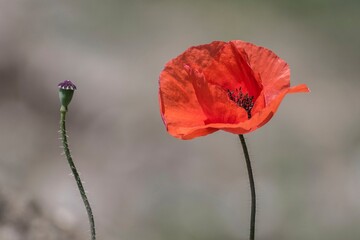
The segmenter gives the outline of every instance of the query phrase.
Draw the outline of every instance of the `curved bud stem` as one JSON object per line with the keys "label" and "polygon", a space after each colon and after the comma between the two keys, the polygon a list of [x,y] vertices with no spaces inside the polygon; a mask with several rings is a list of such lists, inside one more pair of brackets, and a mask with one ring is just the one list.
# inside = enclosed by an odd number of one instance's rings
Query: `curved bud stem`
{"label": "curved bud stem", "polygon": [[75,178],[78,188],[86,209],[88,215],[91,233],[91,240],[96,240],[95,226],[94,219],[91,207],[89,202],[84,188],[78,172],[74,163],[71,156],[68,144],[67,137],[66,129],[65,120],[67,109],[66,107],[62,106],[60,110],[60,116],[61,114],[60,123],[60,132],[63,146],[65,155],[67,159],[72,172]]}

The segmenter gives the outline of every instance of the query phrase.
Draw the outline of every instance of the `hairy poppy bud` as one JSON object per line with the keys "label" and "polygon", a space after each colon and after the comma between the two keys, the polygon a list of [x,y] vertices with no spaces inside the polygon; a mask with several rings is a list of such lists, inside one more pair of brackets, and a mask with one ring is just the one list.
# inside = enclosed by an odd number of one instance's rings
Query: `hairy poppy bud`
{"label": "hairy poppy bud", "polygon": [[59,99],[60,97],[61,106],[60,111],[63,112],[67,112],[67,108],[71,101],[73,96],[74,90],[76,90],[76,86],[69,80],[65,80],[65,81],[58,84],[59,90]]}

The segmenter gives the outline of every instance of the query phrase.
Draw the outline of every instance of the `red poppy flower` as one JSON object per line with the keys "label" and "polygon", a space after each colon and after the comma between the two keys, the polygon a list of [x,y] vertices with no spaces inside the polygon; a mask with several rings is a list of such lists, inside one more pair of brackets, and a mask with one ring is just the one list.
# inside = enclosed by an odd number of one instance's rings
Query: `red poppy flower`
{"label": "red poppy flower", "polygon": [[159,78],[159,99],[161,115],[168,132],[175,137],[183,139],[190,139],[212,133],[218,130],[222,130],[236,134],[243,134],[253,131],[267,123],[275,113],[280,103],[286,94],[300,92],[310,92],[305,84],[290,88],[290,70],[288,64],[269,49],[246,42],[236,40],[228,42],[216,41],[208,44],[192,47],[167,63]]}

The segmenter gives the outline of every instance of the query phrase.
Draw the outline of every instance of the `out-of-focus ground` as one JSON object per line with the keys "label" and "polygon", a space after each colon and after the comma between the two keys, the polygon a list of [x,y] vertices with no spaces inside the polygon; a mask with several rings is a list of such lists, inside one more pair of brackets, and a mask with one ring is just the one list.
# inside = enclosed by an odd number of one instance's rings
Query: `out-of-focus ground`
{"label": "out-of-focus ground", "polygon": [[57,84],[66,79],[72,80],[78,87],[71,105],[67,120],[73,157],[81,172],[95,216],[99,239],[118,240],[248,239],[250,198],[247,176],[241,148],[236,135],[220,132],[190,141],[181,141],[173,138],[166,133],[158,111],[158,76],[166,62],[191,46],[218,40],[242,39],[270,48],[290,64],[292,72],[292,85],[307,83],[313,92],[287,96],[276,115],[268,124],[247,137],[255,173],[258,197],[257,240],[313,239],[317,240],[360,239],[360,203],[360,85],[359,80],[360,52],[360,2],[327,0],[278,1],[191,1],[140,1],[0,0],[0,240],[43,239],[88,239],[89,230],[84,208],[69,168],[59,146],[58,134],[59,108]]}

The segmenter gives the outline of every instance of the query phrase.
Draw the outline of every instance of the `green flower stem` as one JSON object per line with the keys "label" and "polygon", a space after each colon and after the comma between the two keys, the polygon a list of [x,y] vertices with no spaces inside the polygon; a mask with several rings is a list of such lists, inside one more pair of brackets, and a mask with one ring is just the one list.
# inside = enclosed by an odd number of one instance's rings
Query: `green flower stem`
{"label": "green flower stem", "polygon": [[254,240],[255,236],[255,225],[256,205],[256,199],[255,186],[253,174],[251,164],[249,155],[244,136],[240,134],[239,135],[239,136],[242,146],[244,154],[247,167],[248,175],[250,184],[251,196],[251,210],[250,229],[250,235],[249,239],[252,240]]}
{"label": "green flower stem", "polygon": [[87,197],[81,180],[79,174],[73,161],[70,152],[67,140],[66,128],[65,123],[65,119],[67,110],[66,108],[62,106],[60,110],[61,115],[60,124],[60,132],[63,146],[66,157],[68,161],[70,167],[74,176],[80,193],[86,209],[88,215],[91,233],[91,240],[96,240],[95,226],[94,219],[91,207]]}

